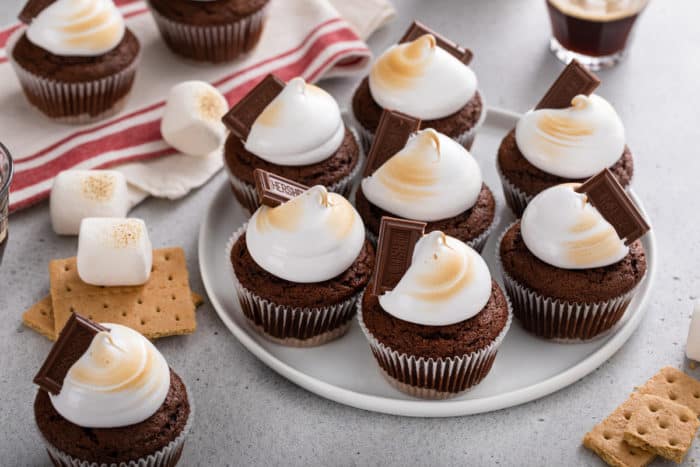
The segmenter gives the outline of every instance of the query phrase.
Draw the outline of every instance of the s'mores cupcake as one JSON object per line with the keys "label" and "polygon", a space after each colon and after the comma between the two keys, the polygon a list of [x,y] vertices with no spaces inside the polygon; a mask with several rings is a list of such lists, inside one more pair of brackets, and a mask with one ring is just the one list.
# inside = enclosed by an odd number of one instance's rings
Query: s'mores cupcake
{"label": "s'mores cupcake", "polygon": [[507,202],[516,215],[520,216],[533,197],[544,190],[563,183],[584,181],[604,169],[609,169],[623,187],[628,187],[633,177],[633,156],[626,142],[626,135],[622,121],[612,105],[603,97],[591,92],[600,84],[597,77],[573,61],[562,73],[536,108],[525,113],[519,120],[515,128],[508,133],[502,141],[497,153],[497,165]]}
{"label": "s'mores cupcake", "polygon": [[[405,232],[391,233],[379,237],[377,271],[372,288],[368,288],[358,306],[358,320],[382,373],[394,387],[413,396],[432,399],[441,399],[453,397],[482,381],[491,369],[499,348],[509,328],[511,321],[510,307],[506,296],[492,278],[487,265],[480,254],[462,242],[439,231],[433,231],[419,238],[412,253],[406,249],[415,237]],[[382,227],[385,233],[391,223],[402,225],[407,221],[385,218]],[[388,279],[397,283],[389,288],[382,286]],[[408,266],[402,274],[396,268],[404,264]],[[382,257],[387,250],[389,263]]]}
{"label": "s'mores cupcake", "polygon": [[455,140],[467,149],[471,148],[477,127],[481,124],[485,115],[484,105],[478,89],[478,80],[473,70],[469,66],[472,56],[471,52],[442,37],[419,23],[414,23],[397,45],[392,46],[378,57],[372,67],[369,76],[363,79],[352,99],[353,112],[366,151],[370,149],[383,110],[393,110],[422,120],[422,128],[432,128]]}
{"label": "s'mores cupcake", "polygon": [[170,467],[177,464],[193,419],[193,410],[185,385],[152,343],[133,329],[119,324],[105,323],[98,324],[74,313],[67,323],[34,381],[40,386],[34,404],[35,419],[52,463],[57,466],[72,467],[76,466],[105,467],[116,465],[131,467]]}
{"label": "s'mores cupcake", "polygon": [[[582,185],[578,183],[561,184],[545,190],[535,196],[525,210],[522,219],[511,225],[500,238],[497,254],[503,272],[504,284],[513,304],[515,314],[526,330],[540,337],[562,341],[579,342],[592,339],[611,329],[622,317],[637,288],[645,277],[647,265],[644,247],[639,239],[649,228],[639,212],[610,172],[606,171]],[[601,195],[588,186],[604,178],[608,186]],[[617,193],[616,197],[609,196],[614,189]],[[632,218],[637,224],[630,225]]]}
{"label": "s'mores cupcake", "polygon": [[8,55],[28,101],[45,115],[55,120],[68,123],[85,123],[111,116],[123,108],[134,81],[140,54],[140,43],[134,34],[125,26],[124,19],[112,0],[57,0],[53,2],[29,2],[19,17],[29,26],[25,29],[20,29],[11,37],[7,48]]}
{"label": "s'mores cupcake", "polygon": [[230,239],[227,251],[232,267],[236,292],[243,312],[255,329],[269,339],[285,345],[305,347],[318,345],[340,337],[349,329],[351,319],[355,313],[355,302],[369,281],[374,265],[374,248],[365,238],[365,230],[362,220],[350,203],[338,194],[329,192],[322,186],[314,186],[274,207],[262,205],[242,227]]}
{"label": "s'mores cupcake", "polygon": [[[406,123],[408,116],[393,116],[389,113],[385,115],[369,155],[366,175],[356,193],[356,206],[367,227],[369,236],[376,242],[382,217],[391,216],[427,222],[426,232],[439,230],[462,241],[478,251],[482,249],[496,221],[496,204],[492,192],[483,181],[480,167],[468,150],[447,136],[430,128],[408,134],[411,130],[418,128],[419,121],[414,120],[413,126],[400,136],[402,126],[398,124],[392,126],[391,122],[395,117]],[[397,146],[402,148],[392,155]]]}
{"label": "s'mores cupcake", "polygon": [[225,145],[224,155],[226,168],[237,200],[252,213],[259,207],[254,178],[255,169],[265,170],[307,186],[320,185],[327,186],[328,190],[348,196],[361,169],[364,157],[354,133],[345,126],[338,104],[326,91],[297,77],[285,84],[273,75],[268,75],[223,117],[223,121],[231,131]]}

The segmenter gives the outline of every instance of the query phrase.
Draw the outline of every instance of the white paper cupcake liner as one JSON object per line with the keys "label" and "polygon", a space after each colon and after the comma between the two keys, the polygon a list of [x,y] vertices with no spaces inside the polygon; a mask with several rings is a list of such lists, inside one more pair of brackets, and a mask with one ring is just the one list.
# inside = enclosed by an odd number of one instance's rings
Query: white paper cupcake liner
{"label": "white paper cupcake liner", "polygon": [[[482,94],[482,111],[476,124],[469,130],[453,138],[452,139],[470,151],[474,141],[478,130],[484,123],[487,114],[486,105]],[[363,150],[368,154],[374,138],[374,132],[366,128],[358,121],[356,117],[352,114],[353,123],[358,132]]]}
{"label": "white paper cupcake liner", "polygon": [[162,37],[166,44],[174,53],[192,60],[217,63],[232,61],[249,52],[256,46],[260,38],[267,14],[267,6],[249,16],[232,23],[215,25],[191,25],[174,21],[160,14],[152,5],[150,9]]}
{"label": "white paper cupcake liner", "polygon": [[[18,78],[25,94],[30,104],[52,120],[57,122],[70,124],[83,124],[95,122],[107,118],[116,114],[124,108],[133,84],[140,60],[141,51],[130,65],[114,75],[91,81],[83,82],[65,82],[38,76],[25,69],[13,59],[13,50],[16,43],[25,32],[25,28],[21,28],[14,33],[9,40],[7,56]],[[121,94],[119,98],[114,97]]]}
{"label": "white paper cupcake liner", "polygon": [[158,451],[140,459],[117,463],[103,463],[87,461],[76,458],[58,449],[52,445],[40,434],[46,445],[47,452],[55,467],[172,467],[176,465],[180,459],[187,436],[192,426],[195,414],[195,407],[189,391],[185,385],[190,411],[187,422],[179,435],[169,443]]}
{"label": "white paper cupcake liner", "polygon": [[[259,198],[255,186],[248,183],[242,180],[232,173],[227,164],[224,164],[235,196],[239,203],[251,213],[255,212],[260,207]],[[327,187],[328,191],[337,193],[347,198],[349,197],[356,184],[358,178],[364,166],[365,160],[365,154],[362,148],[358,134],[354,128],[347,127],[356,141],[359,151],[359,155],[358,162],[347,176]]]}
{"label": "white paper cupcake liner", "polygon": [[574,344],[591,341],[602,337],[612,330],[623,317],[628,305],[633,297],[637,287],[622,295],[603,301],[589,303],[585,302],[570,302],[543,295],[527,287],[510,276],[503,267],[500,251],[500,245],[505,235],[515,222],[506,228],[497,241],[495,254],[496,260],[502,272],[505,289],[512,303],[515,316],[527,331],[537,336],[557,342]]}
{"label": "white paper cupcake liner", "polygon": [[[243,286],[238,279],[231,264],[231,272],[233,277],[236,294],[244,315],[255,329],[266,338],[276,343],[292,347],[311,347],[320,345],[336,339],[345,334],[349,328],[355,311],[355,304],[362,292],[362,290],[349,299],[339,303],[322,307],[308,308],[293,307],[277,304],[258,295]],[[226,246],[226,259],[230,258],[233,247],[245,230],[248,223],[244,223],[233,235],[229,240]]]}
{"label": "white paper cupcake liner", "polygon": [[510,182],[501,171],[500,166],[497,161],[496,164],[497,169],[501,182],[506,203],[517,218],[521,217],[525,209],[533,197],[526,194]]}
{"label": "white paper cupcake liner", "polygon": [[454,397],[480,383],[488,374],[496,357],[498,350],[510,327],[513,314],[511,304],[507,296],[508,316],[505,326],[491,344],[484,348],[466,355],[443,358],[426,358],[399,352],[380,342],[369,330],[362,319],[362,295],[357,302],[357,317],[359,324],[369,343],[372,352],[383,374],[390,384],[400,391],[415,397],[427,399],[445,399]]}

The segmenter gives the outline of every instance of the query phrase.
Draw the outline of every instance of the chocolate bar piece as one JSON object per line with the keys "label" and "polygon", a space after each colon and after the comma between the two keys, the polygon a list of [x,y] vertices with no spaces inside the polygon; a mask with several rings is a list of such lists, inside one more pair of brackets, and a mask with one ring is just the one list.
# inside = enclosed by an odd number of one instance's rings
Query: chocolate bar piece
{"label": "chocolate bar piece", "polygon": [[261,169],[255,169],[254,174],[256,190],[261,204],[271,207],[275,207],[295,197],[309,189],[304,185]]}
{"label": "chocolate bar piece", "polygon": [[390,158],[402,149],[405,145],[410,135],[419,129],[422,121],[409,116],[395,111],[383,110],[370,151],[369,152],[363,175],[365,177],[369,176]]}
{"label": "chocolate bar piece", "polygon": [[253,124],[257,118],[263,111],[285,87],[285,83],[274,75],[269,74],[247,94],[222,117],[223,122],[235,136],[244,141],[246,140]]}
{"label": "chocolate bar piece", "polygon": [[462,47],[434,31],[418,21],[414,21],[399,42],[402,43],[412,41],[423,35],[430,34],[435,37],[437,45],[452,55],[465,64],[469,64],[473,57],[473,53],[468,49]]}
{"label": "chocolate bar piece", "polygon": [[19,20],[26,24],[30,24],[35,17],[42,11],[57,0],[29,0],[25,5],[18,16]]}
{"label": "chocolate bar piece", "polygon": [[627,246],[644,235],[651,228],[648,224],[637,207],[627,194],[610,170],[606,169],[588,180],[575,190],[586,194],[589,201],[615,229],[620,238],[625,240]]}
{"label": "chocolate bar piece", "polygon": [[33,381],[43,389],[53,394],[58,394],[61,390],[64,378],[72,366],[88,349],[95,335],[102,331],[108,331],[108,329],[74,312],[68,320],[42,366]]}
{"label": "chocolate bar piece", "polygon": [[566,67],[552,85],[538,104],[535,109],[549,108],[556,109],[569,107],[573,98],[580,94],[589,95],[600,85],[600,79],[595,75],[574,59]]}
{"label": "chocolate bar piece", "polygon": [[372,291],[375,295],[379,295],[394,288],[411,264],[413,252],[416,242],[423,236],[427,223],[383,216],[381,222],[377,246],[376,268],[372,286]]}

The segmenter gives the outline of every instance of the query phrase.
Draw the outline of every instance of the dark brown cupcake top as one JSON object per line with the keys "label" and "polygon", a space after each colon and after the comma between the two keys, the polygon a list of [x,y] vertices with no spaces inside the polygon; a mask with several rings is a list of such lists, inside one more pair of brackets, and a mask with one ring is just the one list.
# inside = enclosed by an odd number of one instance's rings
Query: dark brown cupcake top
{"label": "dark brown cupcake top", "polygon": [[588,303],[605,301],[627,293],[636,287],[643,278],[647,269],[646,257],[641,243],[638,239],[629,246],[629,253],[620,261],[609,266],[586,269],[561,269],[543,262],[530,252],[523,240],[520,229],[520,222],[516,222],[505,234],[499,247],[503,270],[518,282],[542,295],[570,302],[584,302]]}
{"label": "dark brown cupcake top", "polygon": [[251,15],[262,9],[270,0],[217,0],[211,1],[175,0],[149,0],[149,5],[162,15],[174,21],[194,25],[203,26],[229,23],[238,21]]}
{"label": "dark brown cupcake top", "polygon": [[465,355],[487,347],[496,339],[506,325],[509,313],[506,299],[500,287],[493,280],[490,298],[482,310],[470,319],[454,324],[443,326],[429,326],[416,324],[398,319],[383,310],[376,295],[365,293],[362,303],[362,318],[370,333],[381,343],[399,352],[426,358],[445,358]]}
{"label": "dark brown cupcake top", "polygon": [[41,389],[37,394],[34,405],[36,423],[43,436],[51,445],[72,456],[86,461],[111,464],[139,459],[160,450],[178,437],[185,427],[190,415],[190,407],[185,387],[180,377],[171,370],[170,377],[170,388],[165,400],[160,409],[149,418],[137,424],[115,428],[84,428],[70,422],[64,418],[55,410],[47,393]]}

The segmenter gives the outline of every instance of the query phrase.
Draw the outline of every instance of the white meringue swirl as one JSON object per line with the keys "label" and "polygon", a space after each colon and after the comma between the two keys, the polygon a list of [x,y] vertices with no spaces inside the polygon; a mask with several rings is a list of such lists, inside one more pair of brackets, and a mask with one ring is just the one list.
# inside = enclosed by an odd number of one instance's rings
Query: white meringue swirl
{"label": "white meringue swirl", "polygon": [[42,11],[33,19],[26,32],[28,39],[34,44],[56,55],[63,56],[96,56],[101,55],[113,49],[122,41],[126,29],[123,17],[112,0],[57,0]]}
{"label": "white meringue swirl", "polygon": [[555,267],[566,269],[586,269],[611,265],[617,263],[627,255],[629,250],[614,228],[587,199],[586,195],[574,191],[581,184],[571,183],[554,186],[541,192],[528,204],[521,221],[521,233],[527,248],[539,259]]}
{"label": "white meringue swirl", "polygon": [[58,413],[71,422],[82,427],[91,428],[110,428],[126,426],[144,421],[155,413],[162,405],[169,391],[170,385],[170,371],[167,363],[162,355],[149,340],[137,332],[123,325],[108,323],[103,323],[110,332],[101,332],[96,335],[88,349],[69,370],[64,380],[62,388],[58,395],[50,394],[51,402]]}
{"label": "white meringue swirl", "polygon": [[377,59],[371,70],[369,77],[369,87],[373,98],[382,108],[398,111],[419,119],[428,120],[442,118],[457,112],[467,104],[477,92],[477,78],[473,71],[466,65],[437,45],[434,36],[426,34],[413,41],[392,46]]}
{"label": "white meringue swirl", "polygon": [[612,166],[622,156],[625,145],[625,129],[619,117],[611,105],[602,97],[595,95],[588,96],[578,95],[572,101],[572,106],[564,109],[542,109],[529,111],[520,119],[516,127],[516,143],[523,156],[536,167],[548,173],[562,177],[574,179],[580,179],[592,176],[604,169]]}
{"label": "white meringue swirl", "polygon": [[291,80],[282,91],[263,111],[256,119],[245,142],[245,149],[268,162],[285,166],[294,166],[309,165],[325,160],[335,153],[341,145],[345,135],[345,128],[338,105],[331,95],[317,86],[305,83],[303,78],[298,77]]}
{"label": "white meringue swirl", "polygon": [[313,283],[332,279],[347,270],[357,258],[365,243],[365,230],[362,220],[352,205],[340,195],[329,192],[321,185],[315,186],[293,199],[276,207],[261,206],[252,216],[246,229],[246,243],[251,256],[258,265],[273,275],[288,281],[298,283]]}
{"label": "white meringue swirl", "polygon": [[471,208],[476,202],[482,187],[482,174],[477,162],[465,148],[450,138],[432,129],[426,129],[413,134],[403,149],[389,159],[370,176],[362,180],[362,192],[370,202],[395,215],[414,220],[433,221],[453,217]]}
{"label": "white meringue swirl", "polygon": [[421,325],[434,326],[450,325],[467,320],[478,314],[487,304],[491,294],[492,283],[489,269],[482,257],[474,250],[462,242],[439,231],[433,231],[422,237],[416,244],[412,259],[411,265],[394,289],[385,293],[379,297],[380,304],[386,312],[401,320]]}

